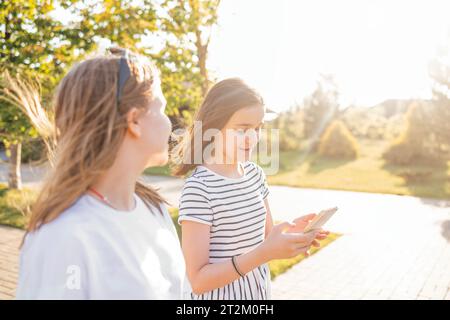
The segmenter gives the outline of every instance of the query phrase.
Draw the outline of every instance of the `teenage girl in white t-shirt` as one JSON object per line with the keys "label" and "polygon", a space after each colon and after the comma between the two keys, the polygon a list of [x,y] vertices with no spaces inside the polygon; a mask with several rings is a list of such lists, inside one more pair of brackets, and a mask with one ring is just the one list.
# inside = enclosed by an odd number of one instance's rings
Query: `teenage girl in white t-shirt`
{"label": "teenage girl in white t-shirt", "polygon": [[[184,260],[175,230],[162,198],[156,191],[140,182],[138,178],[146,167],[164,165],[168,157],[168,141],[171,131],[171,124],[164,112],[166,101],[161,91],[159,74],[154,65],[145,58],[116,48],[112,55],[92,58],[78,64],[64,78],[59,85],[54,102],[54,125],[39,105],[30,100],[29,116],[38,129],[57,145],[51,159],[52,167],[48,177],[42,184],[39,196],[33,208],[21,252],[19,281],[17,291],[17,299],[181,299],[185,270]],[[17,94],[26,99],[32,89],[20,85]]]}

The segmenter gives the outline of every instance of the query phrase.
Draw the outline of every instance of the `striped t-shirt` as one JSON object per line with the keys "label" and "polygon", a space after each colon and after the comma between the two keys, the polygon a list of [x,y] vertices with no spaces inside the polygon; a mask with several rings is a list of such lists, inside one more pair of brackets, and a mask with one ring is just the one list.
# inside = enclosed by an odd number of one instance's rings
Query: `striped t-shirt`
{"label": "striped t-shirt", "polygon": [[[210,225],[210,236],[209,263],[216,263],[229,260],[234,256],[239,256],[253,249],[264,241],[265,235],[266,212],[264,200],[269,193],[264,172],[259,166],[252,162],[244,162],[242,166],[245,174],[239,178],[228,178],[220,175],[203,166],[198,166],[186,181],[180,198],[179,223],[184,220],[189,220]],[[259,299],[270,299],[270,274],[267,264],[263,264],[227,285],[199,295],[190,292],[191,298],[196,300],[201,299],[211,300],[236,299],[254,300]]]}

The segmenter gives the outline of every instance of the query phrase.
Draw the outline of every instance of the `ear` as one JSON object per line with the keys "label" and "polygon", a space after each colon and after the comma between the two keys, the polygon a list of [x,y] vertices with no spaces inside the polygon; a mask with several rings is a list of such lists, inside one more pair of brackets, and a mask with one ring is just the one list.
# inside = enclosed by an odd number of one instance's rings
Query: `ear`
{"label": "ear", "polygon": [[137,108],[133,107],[128,111],[127,116],[127,129],[128,133],[132,135],[134,137],[138,138],[141,136],[142,132],[138,119],[140,115],[140,111]]}

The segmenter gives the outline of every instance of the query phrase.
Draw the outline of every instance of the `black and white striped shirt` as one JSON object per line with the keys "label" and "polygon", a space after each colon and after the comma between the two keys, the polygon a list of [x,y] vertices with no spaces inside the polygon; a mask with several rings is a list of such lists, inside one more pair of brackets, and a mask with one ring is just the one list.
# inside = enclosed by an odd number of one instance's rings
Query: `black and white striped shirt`
{"label": "black and white striped shirt", "polygon": [[[264,172],[259,166],[252,162],[243,162],[244,175],[239,178],[228,178],[220,175],[202,166],[198,166],[186,181],[181,195],[179,211],[179,223],[184,220],[188,220],[206,224],[210,226],[209,263],[215,263],[222,262],[252,250],[264,240],[266,217],[266,212],[264,201],[269,192]],[[223,287],[198,295],[190,293],[192,299],[243,299],[247,300],[270,299],[270,273],[267,265],[263,264],[229,284]]]}

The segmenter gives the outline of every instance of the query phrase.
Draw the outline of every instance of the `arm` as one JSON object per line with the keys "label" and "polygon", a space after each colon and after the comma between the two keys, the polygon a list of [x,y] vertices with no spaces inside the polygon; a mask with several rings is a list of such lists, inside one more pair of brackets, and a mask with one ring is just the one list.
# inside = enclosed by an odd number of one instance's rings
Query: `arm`
{"label": "arm", "polygon": [[[226,285],[240,277],[232,264],[231,259],[227,261],[213,264],[209,263],[209,242],[210,226],[205,224],[187,220],[182,222],[182,245],[186,263],[187,274],[194,294],[201,294]],[[284,233],[283,231],[293,225],[291,223],[285,222],[273,227],[266,240],[254,249],[242,255],[236,257],[236,262],[240,271],[245,274],[262,264],[274,259],[293,257],[308,250],[310,245],[314,238],[314,234],[309,235],[294,233]]]}
{"label": "arm", "polygon": [[[194,293],[199,294],[224,286],[239,278],[240,276],[233,267],[231,260],[225,262],[209,264],[209,256],[210,226],[192,221],[182,221],[182,242],[183,252],[185,257],[188,277]],[[267,254],[261,245],[253,250],[236,258],[236,262],[241,272],[245,273],[249,272],[263,263],[267,262]]]}
{"label": "arm", "polygon": [[268,235],[271,231],[274,225],[272,216],[268,200],[267,196],[264,200],[264,204],[266,209],[266,216],[265,233],[265,237],[266,239]]}

